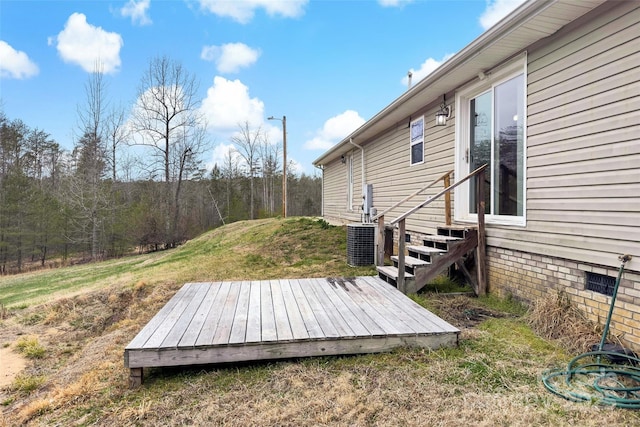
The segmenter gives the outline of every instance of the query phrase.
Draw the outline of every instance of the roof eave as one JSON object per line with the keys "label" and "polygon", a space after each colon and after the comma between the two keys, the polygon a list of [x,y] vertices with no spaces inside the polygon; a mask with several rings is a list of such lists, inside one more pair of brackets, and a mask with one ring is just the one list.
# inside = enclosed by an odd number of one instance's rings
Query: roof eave
{"label": "roof eave", "polygon": [[[314,166],[326,164],[350,150],[350,139],[357,143],[362,143],[367,141],[359,141],[367,132],[381,122],[394,111],[415,97],[420,95],[428,88],[443,80],[453,71],[463,67],[499,41],[503,40],[516,30],[533,19],[548,8],[563,0],[528,0],[492,27],[483,33],[477,38],[430,74],[421,80],[349,135],[319,157],[313,162]],[[534,39],[528,40],[524,46],[513,47],[510,52],[504,52],[505,58],[513,56],[533,43],[550,35],[554,32],[547,33],[541,32],[539,36]],[[448,82],[452,90],[466,82],[461,78],[460,81],[454,81]],[[605,0],[592,2],[591,8],[594,8]]]}

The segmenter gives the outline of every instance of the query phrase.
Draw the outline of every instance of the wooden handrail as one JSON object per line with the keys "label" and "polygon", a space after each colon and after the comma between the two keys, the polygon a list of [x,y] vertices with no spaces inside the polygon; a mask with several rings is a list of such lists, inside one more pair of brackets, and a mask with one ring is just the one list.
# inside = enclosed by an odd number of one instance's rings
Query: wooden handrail
{"label": "wooden handrail", "polygon": [[392,210],[416,196],[426,190],[438,183],[439,181],[444,180],[454,171],[450,170],[434,181],[425,186],[413,193],[389,207],[384,210],[373,217],[371,221],[375,221],[381,217],[383,217],[387,213]]}
{"label": "wooden handrail", "polygon": [[389,223],[390,225],[394,225],[403,220],[418,210],[426,206],[440,197],[445,194],[449,192],[455,188],[476,175],[481,172],[485,170],[488,165],[486,164],[481,166],[469,174],[459,181],[453,184],[421,203],[415,206]]}
{"label": "wooden handrail", "polygon": [[[478,224],[477,239],[476,258],[478,282],[475,291],[477,295],[482,295],[486,294],[486,283],[485,248],[486,242],[484,228],[485,223],[484,218],[485,206],[484,183],[484,171],[489,165],[485,164],[472,172],[459,181],[452,185],[447,186],[447,179],[445,183],[446,188],[403,214],[389,223],[392,225],[398,224],[399,245],[398,243],[398,273],[396,282],[398,289],[405,293],[407,292],[404,275],[405,261],[405,246],[406,218],[410,215],[432,202],[443,195],[448,195],[454,188],[467,181],[472,177],[476,177],[477,184],[476,189],[476,197],[478,212],[477,218]],[[379,215],[378,230],[378,245],[384,242],[384,215]],[[378,246],[378,263],[382,266],[383,254]]]}

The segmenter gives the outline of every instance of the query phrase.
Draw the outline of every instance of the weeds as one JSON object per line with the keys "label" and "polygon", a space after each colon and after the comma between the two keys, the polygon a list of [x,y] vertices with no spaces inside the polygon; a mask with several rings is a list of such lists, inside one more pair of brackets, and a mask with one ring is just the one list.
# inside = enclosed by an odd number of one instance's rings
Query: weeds
{"label": "weeds", "polygon": [[583,312],[578,309],[571,301],[567,293],[560,291],[555,294],[551,293],[545,297],[534,302],[527,318],[528,323],[534,331],[544,338],[555,341],[571,352],[576,354],[589,351],[592,345],[599,342],[601,338],[601,327],[587,319]]}
{"label": "weeds", "polygon": [[11,387],[13,390],[23,394],[29,394],[33,391],[39,388],[46,380],[46,376],[34,375],[30,375],[24,374],[22,375],[18,375],[14,380]]}
{"label": "weeds", "polygon": [[328,229],[332,227],[332,225],[324,219],[323,218],[319,218],[317,222],[319,223],[321,228],[324,229]]}
{"label": "weeds", "polygon": [[19,322],[26,326],[30,326],[39,324],[43,322],[46,316],[43,311],[39,310],[41,311],[34,312],[21,317]]}
{"label": "weeds", "polygon": [[473,290],[470,286],[465,283],[461,283],[458,279],[449,277],[448,275],[440,275],[431,282],[424,287],[421,291],[423,293],[464,293],[473,292]]}
{"label": "weeds", "polygon": [[509,295],[504,298],[499,297],[493,294],[489,294],[489,295],[479,298],[486,307],[516,316],[522,316],[526,314],[528,310],[527,305]]}
{"label": "weeds", "polygon": [[18,340],[16,344],[16,347],[19,353],[28,358],[33,359],[39,359],[45,356],[45,349],[39,342],[37,337],[23,337]]}

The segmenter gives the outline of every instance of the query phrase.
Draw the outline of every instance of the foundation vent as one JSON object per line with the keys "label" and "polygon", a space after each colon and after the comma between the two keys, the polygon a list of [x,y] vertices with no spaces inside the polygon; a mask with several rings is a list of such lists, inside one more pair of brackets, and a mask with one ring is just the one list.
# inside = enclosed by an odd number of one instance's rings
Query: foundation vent
{"label": "foundation vent", "polygon": [[610,276],[603,275],[595,273],[587,272],[586,275],[586,289],[606,295],[611,296],[613,295],[615,284],[615,278]]}

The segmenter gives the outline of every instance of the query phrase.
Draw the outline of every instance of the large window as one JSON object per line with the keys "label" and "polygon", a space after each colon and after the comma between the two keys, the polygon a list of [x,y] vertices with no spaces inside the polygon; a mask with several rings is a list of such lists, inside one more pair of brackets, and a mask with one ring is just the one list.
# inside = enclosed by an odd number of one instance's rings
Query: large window
{"label": "large window", "polygon": [[411,122],[410,127],[410,164],[413,165],[423,163],[424,159],[424,116]]}
{"label": "large window", "polygon": [[[461,177],[487,163],[484,195],[487,220],[495,223],[516,224],[524,225],[525,203],[525,122],[526,118],[525,95],[525,72],[521,60],[517,65],[488,82],[483,82],[458,93],[458,100],[460,123],[457,124],[457,170],[462,173],[455,176]],[[477,196],[475,180],[471,180],[456,200],[456,214],[458,219],[471,218],[477,213]]]}

